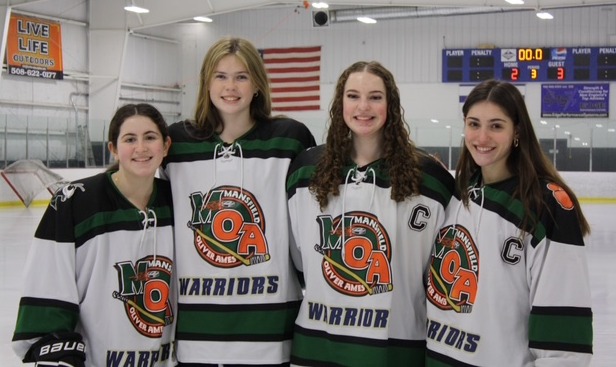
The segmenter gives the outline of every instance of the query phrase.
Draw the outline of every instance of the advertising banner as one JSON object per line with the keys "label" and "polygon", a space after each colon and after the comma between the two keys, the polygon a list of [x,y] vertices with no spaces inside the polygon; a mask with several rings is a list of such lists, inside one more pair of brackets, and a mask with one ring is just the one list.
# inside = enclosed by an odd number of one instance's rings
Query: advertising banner
{"label": "advertising banner", "polygon": [[11,14],[7,40],[7,65],[9,74],[49,79],[63,79],[61,24],[55,22],[21,15]]}
{"label": "advertising banner", "polygon": [[605,118],[609,117],[609,84],[605,83],[595,83],[593,84],[543,84],[541,94],[541,117],[566,118],[595,118],[600,117]]}

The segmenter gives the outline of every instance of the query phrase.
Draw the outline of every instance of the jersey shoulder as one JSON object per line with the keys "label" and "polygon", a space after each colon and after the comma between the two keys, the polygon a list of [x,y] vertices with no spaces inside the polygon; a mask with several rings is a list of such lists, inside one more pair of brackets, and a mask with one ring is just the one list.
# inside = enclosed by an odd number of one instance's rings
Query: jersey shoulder
{"label": "jersey shoulder", "polygon": [[325,145],[320,145],[306,149],[299,153],[290,166],[287,177],[287,193],[289,197],[293,196],[297,189],[303,187],[308,187],[312,177],[316,169],[317,164],[325,150]]}
{"label": "jersey shoulder", "polygon": [[435,158],[420,150],[420,165],[422,173],[422,180],[420,189],[420,193],[437,201],[444,207],[446,207],[451,199],[455,189],[455,182],[454,178],[448,170]]}

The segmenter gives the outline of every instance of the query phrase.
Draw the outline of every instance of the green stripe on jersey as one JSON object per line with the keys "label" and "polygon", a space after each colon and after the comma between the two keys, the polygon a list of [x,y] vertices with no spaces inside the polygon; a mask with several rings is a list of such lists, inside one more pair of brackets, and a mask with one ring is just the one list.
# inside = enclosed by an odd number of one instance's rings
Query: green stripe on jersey
{"label": "green stripe on jersey", "polygon": [[47,306],[42,301],[39,305],[28,304],[21,304],[19,308],[15,331],[15,339],[21,339],[20,335],[24,335],[24,339],[29,339],[28,335],[41,335],[57,331],[73,331],[74,328],[78,321],[79,315],[77,307],[71,308],[55,306]]}
{"label": "green stripe on jersey", "polygon": [[[124,223],[132,223],[136,222],[140,223],[143,219],[143,215],[135,207],[130,209],[116,210],[109,212],[99,212],[79,223],[75,227],[75,238],[77,239],[95,229],[108,225]],[[171,207],[159,207],[154,209],[156,214],[157,220],[158,221],[171,218]]]}
{"label": "green stripe on jersey", "polygon": [[[591,350],[593,341],[592,316],[590,309],[580,309],[575,314],[571,312],[558,312],[563,308],[554,308],[554,313],[548,315],[543,310],[541,314],[531,313],[529,321],[529,340],[531,344],[536,343],[557,345],[559,349],[573,351],[587,351]],[[571,311],[571,308],[566,309]]]}
{"label": "green stripe on jersey", "polygon": [[291,302],[286,304],[274,305],[240,305],[225,305],[205,306],[203,310],[186,304],[179,309],[177,321],[177,331],[178,339],[187,340],[245,341],[278,341],[290,339],[292,335],[293,326],[299,310],[299,302]]}
{"label": "green stripe on jersey", "polygon": [[[484,189],[484,193],[487,199],[498,204],[518,221],[515,225],[519,225],[523,220],[525,216],[525,212],[521,200],[515,199],[505,191],[495,189],[485,185]],[[546,230],[543,224],[538,221],[535,226],[533,237],[539,241],[546,237]],[[535,216],[534,212],[532,215]]]}
{"label": "green stripe on jersey", "polygon": [[316,169],[316,166],[303,166],[294,172],[290,175],[287,181],[287,192],[298,187],[300,182],[304,181],[309,182],[311,179]]}
{"label": "green stripe on jersey", "polygon": [[441,196],[441,200],[446,206],[449,201],[452,195],[452,191],[447,186],[443,185],[442,181],[431,175],[427,174],[424,172],[422,176],[422,185],[433,191],[437,193]]}
{"label": "green stripe on jersey", "polygon": [[[275,137],[265,140],[258,139],[252,140],[239,140],[238,142],[241,147],[243,152],[252,151],[264,151],[279,150],[290,151],[298,153],[304,149],[302,143],[297,139],[282,137]],[[215,148],[217,144],[222,144],[222,142],[210,141],[199,141],[195,142],[179,142],[172,144],[170,153],[171,155],[194,154],[213,154]]]}
{"label": "green stripe on jersey", "polygon": [[291,355],[292,363],[312,365],[359,366],[377,366],[381,367],[392,366],[424,366],[425,352],[425,341],[383,341],[349,337],[340,337],[348,340],[333,340],[331,335],[323,333],[324,336],[310,336],[296,332],[293,336],[293,345]]}
{"label": "green stripe on jersey", "polygon": [[425,367],[476,367],[476,366],[458,361],[456,359],[446,356],[440,354],[430,350],[427,350],[426,355],[426,360]]}

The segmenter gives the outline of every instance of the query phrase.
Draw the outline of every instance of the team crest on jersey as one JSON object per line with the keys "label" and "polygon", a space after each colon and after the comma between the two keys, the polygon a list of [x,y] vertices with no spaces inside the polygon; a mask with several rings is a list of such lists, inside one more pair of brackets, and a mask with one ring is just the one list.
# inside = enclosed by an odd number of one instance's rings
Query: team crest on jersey
{"label": "team crest on jersey", "polygon": [[443,227],[436,238],[431,261],[431,265],[427,283],[427,297],[430,302],[442,310],[453,310],[459,313],[470,313],[476,299],[478,287],[479,263],[479,253],[472,237],[467,229],[460,225]]}
{"label": "team crest on jersey", "polygon": [[59,202],[64,202],[73,196],[75,192],[79,189],[80,191],[85,192],[85,189],[83,183],[71,183],[64,186],[56,192],[50,202],[50,206],[57,211],[57,206]]}
{"label": "team crest on jersey", "polygon": [[194,246],[201,257],[210,264],[222,268],[232,268],[244,265],[249,266],[266,262],[271,258],[267,241],[265,235],[265,219],[261,208],[254,195],[245,189],[233,186],[221,186],[211,190],[205,195],[199,192],[191,194],[192,218],[187,224],[194,231]]}
{"label": "team crest on jersey", "polygon": [[324,278],[331,287],[342,294],[353,296],[360,296],[371,295],[393,291],[391,264],[391,245],[387,231],[373,214],[357,211],[347,213],[342,223],[342,215],[334,218],[328,215],[318,216],[316,220],[319,224],[321,237],[320,244],[315,244],[314,249],[324,256],[321,265]]}
{"label": "team crest on jersey", "polygon": [[162,256],[155,257],[150,255],[139,260],[134,263],[130,261],[116,263],[115,267],[118,273],[119,289],[112,294],[114,298],[124,303],[124,307],[127,317],[138,332],[146,337],[155,338],[161,338],[165,327],[173,322],[174,314],[170,301],[170,288],[173,263],[169,258]]}

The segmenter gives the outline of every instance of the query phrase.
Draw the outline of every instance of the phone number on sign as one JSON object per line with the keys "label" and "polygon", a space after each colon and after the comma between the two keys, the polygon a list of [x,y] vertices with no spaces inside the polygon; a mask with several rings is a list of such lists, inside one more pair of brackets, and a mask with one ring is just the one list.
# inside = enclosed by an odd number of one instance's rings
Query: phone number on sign
{"label": "phone number on sign", "polygon": [[9,74],[13,75],[17,75],[35,77],[49,79],[62,79],[58,72],[50,71],[46,71],[33,69],[29,69],[17,67],[12,67],[12,65],[9,69]]}

